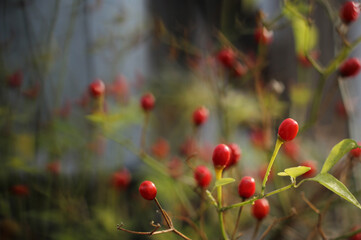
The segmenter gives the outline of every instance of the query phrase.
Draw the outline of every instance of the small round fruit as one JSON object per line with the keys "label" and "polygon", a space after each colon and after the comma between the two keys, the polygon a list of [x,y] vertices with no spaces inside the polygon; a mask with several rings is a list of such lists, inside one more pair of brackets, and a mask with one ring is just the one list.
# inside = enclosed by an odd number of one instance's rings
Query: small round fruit
{"label": "small round fruit", "polygon": [[141,99],[141,107],[142,107],[144,111],[149,111],[153,109],[155,104],[155,98],[152,93],[147,93],[143,95]]}
{"label": "small round fruit", "polygon": [[123,190],[127,188],[130,183],[131,179],[131,175],[129,171],[127,169],[123,169],[123,170],[118,171],[113,174],[112,177],[112,184],[115,189],[119,190]]}
{"label": "small round fruit", "polygon": [[248,71],[247,67],[240,63],[241,62],[236,62],[233,67],[233,73],[235,77],[239,77],[240,78],[244,76],[247,72]]}
{"label": "small round fruit", "polygon": [[160,138],[152,145],[151,149],[152,153],[155,157],[156,157],[160,159],[164,159],[168,156],[170,151],[170,147],[168,142],[166,139]]}
{"label": "small round fruit", "polygon": [[341,76],[344,77],[352,77],[357,75],[361,69],[361,63],[359,59],[357,58],[351,58],[347,60],[340,66],[339,71]]}
{"label": "small round fruit", "polygon": [[220,145],[217,145],[213,152],[212,160],[215,168],[224,168],[229,160],[231,155],[231,151],[229,147],[227,145],[223,144],[218,144]]}
{"label": "small round fruit", "polygon": [[[351,156],[357,158],[361,156],[361,148],[359,147],[356,148],[351,150],[350,152]],[[358,145],[361,145],[361,142],[358,142]]]}
{"label": "small round fruit", "polygon": [[264,199],[259,199],[255,201],[252,207],[252,213],[255,218],[259,220],[259,221],[263,219],[268,215],[270,208],[269,203],[267,199],[263,198]]}
{"label": "small round fruit", "polygon": [[278,131],[278,135],[281,139],[282,140],[286,142],[289,141],[293,140],[296,136],[298,132],[299,127],[297,122],[294,119],[290,118],[286,118],[280,125]]}
{"label": "small round fruit", "polygon": [[309,161],[303,161],[305,162],[301,163],[301,166],[310,167],[311,169],[307,172],[302,175],[303,177],[307,178],[314,177],[316,175],[317,171],[317,165],[315,161],[307,160]]}
{"label": "small round fruit", "polygon": [[95,79],[89,86],[89,92],[92,97],[97,98],[103,95],[104,95],[105,90],[105,86],[103,81],[100,79]]}
{"label": "small round fruit", "polygon": [[14,193],[12,194],[20,197],[25,197],[29,195],[29,189],[26,185],[18,184],[17,185],[13,185],[11,188],[11,192]]}
{"label": "small round fruit", "polygon": [[60,171],[60,162],[58,161],[53,161],[55,162],[51,162],[46,165],[46,170],[50,173],[55,175],[59,175]]}
{"label": "small round fruit", "polygon": [[273,38],[273,31],[270,31],[268,30],[264,27],[260,27],[255,30],[254,36],[258,44],[267,45],[268,45],[272,42]]}
{"label": "small round fruit", "polygon": [[229,144],[228,143],[228,148],[229,147],[231,151],[231,155],[229,161],[227,163],[226,168],[228,168],[234,165],[238,162],[240,158],[242,153],[240,148],[237,144],[233,143]]}
{"label": "small round fruit", "polygon": [[156,187],[154,183],[150,181],[146,181],[142,182],[139,188],[139,191],[142,197],[147,200],[152,200],[156,197],[157,191]]}
{"label": "small round fruit", "polygon": [[255,182],[254,178],[253,178],[249,176],[246,176],[242,178],[239,184],[238,189],[239,196],[246,199],[247,198],[249,198],[254,195],[255,191]]}
{"label": "small round fruit", "polygon": [[194,173],[194,177],[199,187],[203,188],[207,188],[209,185],[212,179],[212,175],[210,171],[207,167],[203,166],[199,166],[195,169]]}
{"label": "small round fruit", "polygon": [[220,50],[217,55],[217,59],[223,66],[228,67],[232,67],[235,61],[236,57],[235,53],[234,52],[231,48],[225,48],[221,50]]}
{"label": "small round fruit", "polygon": [[207,108],[203,106],[202,106],[198,108],[193,112],[193,123],[197,126],[199,126],[203,124],[207,121],[209,114],[209,112]]}
{"label": "small round fruit", "polygon": [[346,24],[350,24],[350,23],[355,21],[358,19],[360,12],[360,4],[356,2],[350,1],[348,1],[344,3],[340,10],[340,17],[342,21]]}
{"label": "small round fruit", "polygon": [[21,85],[23,81],[23,75],[22,71],[18,70],[8,77],[7,82],[8,86],[12,87],[13,88],[19,88]]}

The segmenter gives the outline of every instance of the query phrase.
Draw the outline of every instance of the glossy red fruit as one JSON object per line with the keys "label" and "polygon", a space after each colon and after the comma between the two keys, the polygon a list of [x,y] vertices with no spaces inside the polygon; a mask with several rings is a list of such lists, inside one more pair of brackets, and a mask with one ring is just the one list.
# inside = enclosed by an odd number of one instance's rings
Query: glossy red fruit
{"label": "glossy red fruit", "polygon": [[296,136],[298,132],[299,127],[297,122],[294,119],[290,118],[286,118],[280,125],[278,131],[278,136],[284,141],[289,141],[293,140]]}
{"label": "glossy red fruit", "polygon": [[29,191],[28,187],[26,185],[18,184],[11,187],[11,192],[15,195],[21,197],[23,197],[28,196],[30,192]]}
{"label": "glossy red fruit", "polygon": [[139,188],[139,191],[142,197],[147,200],[152,200],[156,197],[157,191],[156,187],[153,182],[149,181],[146,181],[142,182]]}
{"label": "glossy red fruit", "polygon": [[340,66],[339,71],[341,76],[344,77],[352,77],[357,75],[361,69],[361,63],[359,59],[357,58],[350,58],[347,60]]}
{"label": "glossy red fruit", "polygon": [[17,88],[21,86],[23,79],[23,75],[22,71],[18,70],[8,77],[7,82],[8,86],[15,88]]}
{"label": "glossy red fruit", "polygon": [[231,151],[229,147],[227,145],[223,144],[218,144],[220,145],[217,145],[213,152],[212,158],[213,162],[215,168],[222,168],[226,166],[228,161],[229,161],[231,155]]}
{"label": "glossy red fruit", "polygon": [[317,165],[315,161],[307,160],[309,161],[305,161],[301,163],[301,166],[304,166],[312,168],[307,172],[302,175],[303,177],[307,178],[314,177],[316,175],[317,171]]}
{"label": "glossy red fruit", "polygon": [[89,92],[92,97],[97,98],[104,95],[105,90],[105,86],[103,81],[100,79],[95,79],[89,86]]}
{"label": "glossy red fruit", "polygon": [[153,109],[155,104],[155,98],[152,93],[148,93],[144,94],[141,98],[141,102],[140,100],[141,106],[142,107],[144,111],[149,111]]}
{"label": "glossy red fruit", "polygon": [[229,144],[228,143],[228,148],[229,147],[231,151],[231,155],[229,160],[226,165],[226,168],[228,168],[238,163],[238,162],[240,158],[242,153],[240,148],[237,144],[233,143]]}
{"label": "glossy red fruit", "polygon": [[[357,158],[361,156],[361,148],[357,147],[357,148],[351,150],[350,153],[351,156]],[[358,145],[361,145],[361,142],[358,142]]]}
{"label": "glossy red fruit", "polygon": [[129,185],[131,181],[131,176],[130,172],[126,169],[123,169],[114,173],[113,174],[111,178],[111,182],[114,188],[118,190],[122,190],[126,189]]}
{"label": "glossy red fruit", "polygon": [[199,126],[203,124],[207,121],[209,114],[209,112],[207,108],[203,106],[201,106],[194,111],[192,116],[193,122],[196,126]]}
{"label": "glossy red fruit", "polygon": [[285,142],[282,147],[284,154],[292,160],[294,161],[297,160],[300,154],[300,148],[298,144],[296,142],[292,141],[290,142]]}
{"label": "glossy red fruit", "polygon": [[[350,237],[349,240],[361,240],[361,232],[359,233],[358,233]],[[361,226],[356,226],[352,228],[351,231],[352,232],[357,230],[361,228]]]}
{"label": "glossy red fruit", "polygon": [[254,34],[255,40],[256,40],[258,44],[267,45],[268,45],[272,42],[273,38],[273,31],[270,31],[268,30],[264,27],[260,27],[256,29]]}
{"label": "glossy red fruit", "polygon": [[259,220],[261,220],[265,218],[268,214],[270,209],[269,203],[267,199],[263,198],[264,199],[259,199],[255,201],[252,207],[252,213],[255,218]]}
{"label": "glossy red fruit", "polygon": [[357,20],[359,16],[360,12],[360,4],[356,2],[350,1],[348,1],[344,3],[340,10],[340,17],[342,21],[346,24],[348,24]]}
{"label": "glossy red fruit", "polygon": [[199,166],[195,169],[194,173],[194,177],[199,187],[203,188],[207,188],[209,185],[212,179],[212,175],[210,171],[207,167],[203,166]]}
{"label": "glossy red fruit", "polygon": [[246,176],[242,178],[239,184],[238,189],[239,196],[246,199],[247,198],[249,198],[254,195],[255,191],[255,182],[254,178],[253,178],[249,176]]}
{"label": "glossy red fruit", "polygon": [[225,48],[220,51],[219,51],[217,55],[217,59],[223,66],[228,67],[232,67],[236,59],[236,55],[232,49],[230,48]]}

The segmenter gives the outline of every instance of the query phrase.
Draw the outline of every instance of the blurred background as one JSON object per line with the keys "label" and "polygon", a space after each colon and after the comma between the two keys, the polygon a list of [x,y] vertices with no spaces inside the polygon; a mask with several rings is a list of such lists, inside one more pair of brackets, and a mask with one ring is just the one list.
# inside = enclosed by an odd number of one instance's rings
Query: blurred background
{"label": "blurred background", "polygon": [[[140,231],[150,231],[150,221],[161,221],[161,216],[154,205],[139,197],[138,186],[144,180],[154,180],[158,189],[158,197],[183,231],[194,239],[199,239],[188,219],[198,222],[197,208],[200,203],[191,167],[185,160],[192,154],[197,153],[193,166],[201,164],[212,168],[211,156],[214,146],[220,142],[237,143],[242,150],[241,160],[228,174],[238,180],[246,174],[256,176],[259,191],[263,167],[267,162],[276,138],[277,127],[284,118],[293,117],[304,127],[312,114],[311,106],[315,99],[314,92],[319,80],[319,74],[302,54],[306,51],[325,67],[342,49],[342,40],[335,28],[341,24],[337,14],[344,1],[328,1],[234,0],[223,1],[205,0],[166,1],[94,0],[49,1],[33,0],[1,0],[0,8],[0,239],[149,239],[144,237],[118,231],[115,225],[123,223],[127,228]],[[339,77],[337,71],[328,77],[322,92],[318,119],[302,132],[294,150],[281,152],[279,170],[311,159],[320,167],[333,145],[345,138],[361,139],[360,118],[360,75],[346,80]],[[306,239],[316,219],[310,210],[300,223],[272,231],[268,239]],[[325,220],[330,235],[347,231],[351,223],[361,220],[352,207],[332,214],[332,221]],[[106,87],[105,99],[99,116],[96,102],[89,93],[89,85],[96,79],[102,79]],[[283,216],[291,206],[297,206],[297,196],[291,197],[286,194],[274,200],[273,216]],[[217,61],[217,54],[224,48],[235,49],[239,65],[229,70]],[[147,92],[152,92],[156,99],[156,105],[147,125],[138,99]],[[207,123],[200,128],[193,127],[191,114],[198,106],[206,106],[210,113]],[[218,233],[216,213],[209,206],[206,212],[206,230],[209,236]],[[255,38],[255,32],[261,25],[273,31],[272,42],[263,46]],[[361,36],[360,19],[347,28],[346,37],[351,41]],[[252,232],[248,209],[241,220],[246,239]],[[353,191],[360,193],[359,168],[355,168],[351,182]],[[236,190],[229,188],[227,203],[239,201]],[[311,19],[309,25],[297,20],[296,10]],[[145,157],[139,154],[141,137],[146,138]],[[350,56],[361,57],[361,49],[359,45]],[[158,235],[156,239],[178,239],[172,235]],[[344,216],[348,216],[348,220],[335,227]],[[273,186],[282,186],[283,181],[275,181]],[[230,219],[236,218],[232,212]]]}

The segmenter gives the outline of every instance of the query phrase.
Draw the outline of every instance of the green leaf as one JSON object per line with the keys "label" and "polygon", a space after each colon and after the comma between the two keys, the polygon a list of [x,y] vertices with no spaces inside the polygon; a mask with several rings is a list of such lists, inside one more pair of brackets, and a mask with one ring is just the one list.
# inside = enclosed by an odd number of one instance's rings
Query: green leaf
{"label": "green leaf", "polygon": [[361,206],[359,202],[347,188],[344,184],[330,174],[328,173],[322,173],[324,174],[319,174],[315,177],[314,178],[304,179],[307,181],[314,181],[318,182],[336,194],[353,204],[357,207],[361,209]]}
{"label": "green leaf", "polygon": [[277,174],[280,176],[291,176],[289,177],[295,178],[302,175],[312,169],[310,167],[302,166],[297,166],[299,167],[294,167],[285,169],[284,172],[281,172]]}
{"label": "green leaf", "polygon": [[343,156],[347,153],[354,148],[358,147],[357,142],[351,139],[344,139],[333,147],[324,164],[320,173],[327,173]]}
{"label": "green leaf", "polygon": [[235,181],[235,179],[231,178],[222,178],[220,179],[215,182],[215,186],[214,186],[215,188],[221,186],[229,184]]}

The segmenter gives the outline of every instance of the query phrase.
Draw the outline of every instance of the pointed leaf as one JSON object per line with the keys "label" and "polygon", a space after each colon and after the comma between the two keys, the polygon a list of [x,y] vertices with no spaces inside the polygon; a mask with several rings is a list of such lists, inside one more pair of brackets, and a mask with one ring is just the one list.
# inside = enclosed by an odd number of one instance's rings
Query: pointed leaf
{"label": "pointed leaf", "polygon": [[285,172],[280,172],[276,174],[279,176],[288,176],[290,175]]}
{"label": "pointed leaf", "polygon": [[344,139],[333,147],[329,155],[324,163],[324,164],[320,173],[327,173],[343,156],[347,153],[354,148],[358,146],[356,142],[357,141],[355,141],[351,139]]}
{"label": "pointed leaf", "polygon": [[344,184],[330,174],[328,173],[322,173],[324,174],[319,174],[315,177],[314,178],[304,179],[307,181],[314,181],[318,182],[336,194],[353,204],[357,207],[361,209],[361,206],[359,202],[347,188]]}
{"label": "pointed leaf", "polygon": [[229,184],[235,181],[235,179],[231,178],[222,178],[220,179],[215,182],[215,186],[214,186],[215,188],[221,186]]}
{"label": "pointed leaf", "polygon": [[284,170],[286,174],[287,173],[290,176],[294,178],[295,178],[302,175],[312,169],[309,167],[303,166],[299,166],[297,167],[288,168]]}

